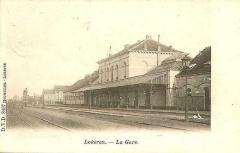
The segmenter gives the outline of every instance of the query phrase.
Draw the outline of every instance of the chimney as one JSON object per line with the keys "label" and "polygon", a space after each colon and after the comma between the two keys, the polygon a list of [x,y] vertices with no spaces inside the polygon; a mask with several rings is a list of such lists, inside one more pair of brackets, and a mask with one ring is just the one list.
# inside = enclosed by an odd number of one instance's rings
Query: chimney
{"label": "chimney", "polygon": [[[148,45],[147,47],[147,41],[145,41],[144,44],[144,50],[147,50]],[[144,40],[150,40],[151,39],[151,35],[146,35],[146,39]]]}
{"label": "chimney", "polygon": [[149,40],[147,39],[151,39],[151,35],[146,35],[146,39]]}
{"label": "chimney", "polygon": [[160,35],[158,35],[158,46],[157,51],[161,51],[160,42]]}

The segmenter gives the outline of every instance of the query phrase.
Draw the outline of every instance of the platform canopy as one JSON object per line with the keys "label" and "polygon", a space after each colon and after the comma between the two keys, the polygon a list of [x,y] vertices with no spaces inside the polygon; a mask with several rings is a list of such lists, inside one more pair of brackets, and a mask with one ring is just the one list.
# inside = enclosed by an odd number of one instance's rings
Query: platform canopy
{"label": "platform canopy", "polygon": [[[72,91],[73,92],[79,92],[93,90],[103,89],[110,88],[120,87],[127,86],[142,84],[153,84],[152,81],[152,80],[157,78],[160,76],[156,74],[151,74],[149,75],[144,75],[133,77],[128,78],[126,79],[115,81],[109,82],[98,84],[96,84],[88,86]],[[168,83],[153,83],[156,84],[162,84],[164,85]]]}

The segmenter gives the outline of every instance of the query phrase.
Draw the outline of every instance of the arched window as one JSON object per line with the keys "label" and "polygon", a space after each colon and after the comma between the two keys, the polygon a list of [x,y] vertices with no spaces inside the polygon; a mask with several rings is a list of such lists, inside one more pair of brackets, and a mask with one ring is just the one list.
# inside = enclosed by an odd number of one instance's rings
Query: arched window
{"label": "arched window", "polygon": [[103,71],[103,82],[105,82],[106,78],[106,68],[104,68]]}
{"label": "arched window", "polygon": [[104,83],[107,79],[107,68],[105,68],[104,77]]}
{"label": "arched window", "polygon": [[100,75],[100,83],[102,83],[103,79],[103,70],[101,68]]}
{"label": "arched window", "polygon": [[127,71],[127,65],[125,61],[124,64],[124,78],[126,78],[126,77],[127,73],[126,75]]}
{"label": "arched window", "polygon": [[107,77],[106,75],[106,80],[109,81],[109,68],[107,68],[107,73],[106,71]]}
{"label": "arched window", "polygon": [[118,65],[116,65],[116,80],[118,80]]}
{"label": "arched window", "polygon": [[113,81],[113,66],[111,66],[111,81]]}

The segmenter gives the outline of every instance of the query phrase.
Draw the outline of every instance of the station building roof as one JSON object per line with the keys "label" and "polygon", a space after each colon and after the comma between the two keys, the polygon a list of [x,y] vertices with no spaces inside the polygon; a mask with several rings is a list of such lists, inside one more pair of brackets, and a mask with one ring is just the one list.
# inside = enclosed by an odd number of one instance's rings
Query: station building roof
{"label": "station building roof", "polygon": [[[178,50],[177,50],[172,47],[173,46],[168,46],[161,43],[159,43],[151,38],[151,36],[147,35],[145,39],[132,44],[128,44],[124,46],[124,49],[115,54],[114,54],[109,57],[103,59],[97,62],[98,63],[104,62],[105,60],[113,58],[117,56],[119,56],[128,52],[135,51],[142,51],[146,52],[147,51],[152,52],[183,52]],[[158,49],[158,47],[160,47],[160,51]]]}
{"label": "station building roof", "polygon": [[[173,71],[180,71],[182,68],[182,62],[181,60],[188,54],[184,53],[178,52],[180,53],[176,53],[167,58],[163,60],[159,66],[157,66],[148,72],[147,74],[158,73],[164,72],[172,70]],[[191,57],[187,56],[187,58],[191,59]]]}

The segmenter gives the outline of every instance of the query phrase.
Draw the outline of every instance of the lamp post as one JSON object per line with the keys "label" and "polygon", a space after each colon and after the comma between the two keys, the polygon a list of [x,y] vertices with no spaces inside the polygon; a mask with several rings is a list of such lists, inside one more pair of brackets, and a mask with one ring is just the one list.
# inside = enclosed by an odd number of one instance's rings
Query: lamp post
{"label": "lamp post", "polygon": [[190,120],[188,118],[188,103],[187,99],[188,100],[187,96],[189,96],[189,93],[192,91],[189,91],[187,86],[188,82],[188,73],[190,58],[186,57],[189,55],[187,53],[184,58],[182,58],[183,69],[183,73],[185,70],[185,86],[186,84],[185,93],[185,98],[186,96],[185,100],[185,104],[184,102],[185,106],[185,121],[186,121]]}

